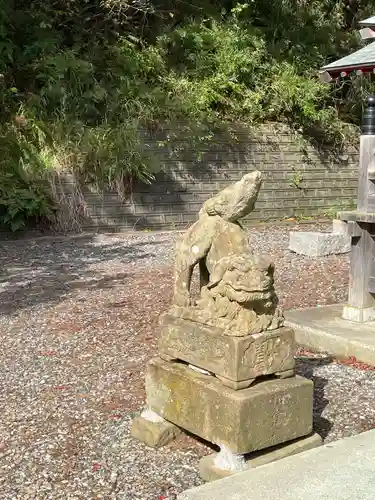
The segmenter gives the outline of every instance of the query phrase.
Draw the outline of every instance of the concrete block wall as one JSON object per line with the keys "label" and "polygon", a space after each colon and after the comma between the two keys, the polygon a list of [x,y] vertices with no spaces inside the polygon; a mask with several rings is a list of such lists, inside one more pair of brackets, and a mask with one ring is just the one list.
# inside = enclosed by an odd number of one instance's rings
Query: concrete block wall
{"label": "concrete block wall", "polygon": [[126,229],[165,229],[184,228],[196,220],[198,211],[205,200],[229,184],[240,179],[247,172],[258,169],[263,173],[264,181],[255,210],[248,218],[248,222],[277,221],[291,217],[310,217],[332,213],[343,208],[352,207],[357,195],[358,150],[353,147],[339,157],[329,158],[329,152],[322,153],[311,147],[304,151],[292,133],[284,128],[270,125],[257,128],[256,135],[242,131],[236,144],[221,142],[219,138],[214,145],[204,151],[200,162],[188,157],[172,158],[166,153],[160,154],[155,144],[155,155],[159,155],[162,171],[151,185],[138,184],[134,187],[132,196],[122,203],[116,192],[106,192],[101,196],[88,186],[83,189],[87,216],[84,226],[85,231],[95,229],[119,231]]}

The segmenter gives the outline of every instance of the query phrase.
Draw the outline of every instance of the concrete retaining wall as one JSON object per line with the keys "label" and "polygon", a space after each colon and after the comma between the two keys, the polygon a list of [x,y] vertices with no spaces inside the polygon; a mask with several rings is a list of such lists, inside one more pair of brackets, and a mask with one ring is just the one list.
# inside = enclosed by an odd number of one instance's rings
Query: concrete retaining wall
{"label": "concrete retaining wall", "polygon": [[[351,207],[357,194],[358,151],[354,148],[342,155],[329,158],[329,152],[322,153],[311,147],[304,152],[295,136],[285,128],[273,126],[261,126],[254,135],[242,130],[238,135],[238,142],[234,144],[217,137],[215,144],[203,151],[201,161],[186,157],[170,157],[167,151],[160,151],[156,143],[151,145],[163,171],[151,185],[136,185],[132,196],[124,202],[120,201],[116,192],[106,192],[101,196],[88,186],[84,187],[84,203],[87,216],[84,229],[119,230],[133,228],[167,229],[184,228],[194,221],[203,202],[213,194],[251,170],[258,169],[264,174],[264,183],[255,210],[249,217],[249,222],[281,220],[290,217],[310,217],[335,212],[345,207]],[[69,193],[69,185],[63,188]]]}

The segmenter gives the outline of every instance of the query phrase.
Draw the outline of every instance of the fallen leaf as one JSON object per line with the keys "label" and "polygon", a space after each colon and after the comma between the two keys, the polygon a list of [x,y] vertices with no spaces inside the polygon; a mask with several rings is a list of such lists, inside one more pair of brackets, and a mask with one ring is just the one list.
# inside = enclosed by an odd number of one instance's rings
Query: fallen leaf
{"label": "fallen leaf", "polygon": [[95,472],[99,471],[101,469],[102,465],[99,463],[94,463],[92,467],[92,471]]}
{"label": "fallen leaf", "polygon": [[120,414],[114,414],[109,418],[116,420],[118,420],[122,418],[122,415]]}
{"label": "fallen leaf", "polygon": [[56,356],[57,354],[57,352],[53,350],[49,351],[41,351],[40,355],[43,356],[47,356],[45,357],[52,356]]}

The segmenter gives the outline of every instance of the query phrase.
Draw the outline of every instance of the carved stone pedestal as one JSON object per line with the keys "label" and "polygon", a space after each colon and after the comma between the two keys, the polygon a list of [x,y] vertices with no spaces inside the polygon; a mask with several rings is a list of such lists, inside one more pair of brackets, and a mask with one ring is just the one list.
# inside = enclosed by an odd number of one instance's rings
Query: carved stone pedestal
{"label": "carved stone pedestal", "polygon": [[159,356],[167,361],[180,360],[212,373],[226,386],[236,390],[240,390],[248,387],[259,377],[273,375],[283,378],[293,377],[295,367],[294,352],[295,348],[294,333],[290,328],[282,327],[275,330],[240,337],[226,336],[222,329],[175,317],[167,313],[161,317],[161,334],[159,344]]}
{"label": "carved stone pedestal", "polygon": [[294,377],[283,380],[270,380],[258,383],[247,389],[236,391],[223,386],[219,380],[212,376],[199,373],[180,363],[169,363],[159,358],[155,358],[149,363],[146,375],[147,404],[150,409],[168,421],[214,444],[227,446],[232,453],[245,454],[280,444],[310,434],[312,430],[313,383],[301,377]]}
{"label": "carved stone pedestal", "polygon": [[213,375],[181,362],[171,362],[157,357],[149,362],[146,375],[146,386],[148,410],[134,420],[131,431],[132,436],[149,446],[158,448],[167,444],[178,436],[183,429],[199,437],[220,447],[220,453],[202,458],[199,465],[200,476],[208,482],[221,478],[298,453],[323,444],[321,438],[312,432],[313,382],[298,376],[293,376],[286,379],[276,379],[260,380],[248,389],[236,390],[223,386],[222,382]]}

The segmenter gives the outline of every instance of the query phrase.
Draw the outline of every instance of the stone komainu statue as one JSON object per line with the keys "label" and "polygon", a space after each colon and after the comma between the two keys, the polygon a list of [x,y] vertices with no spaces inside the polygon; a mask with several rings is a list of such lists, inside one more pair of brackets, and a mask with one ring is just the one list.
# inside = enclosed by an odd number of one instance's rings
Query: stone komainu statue
{"label": "stone komainu statue", "polygon": [[[256,171],[246,175],[238,182],[226,188],[205,202],[199,214],[199,220],[192,225],[177,244],[173,305],[171,313],[179,317],[222,328],[227,335],[244,336],[280,327],[283,322],[274,288],[274,266],[268,259],[252,255],[249,246],[247,236],[239,221],[253,210],[261,185],[261,173]],[[199,264],[201,293],[197,302],[193,303],[190,291],[193,269]]]}

